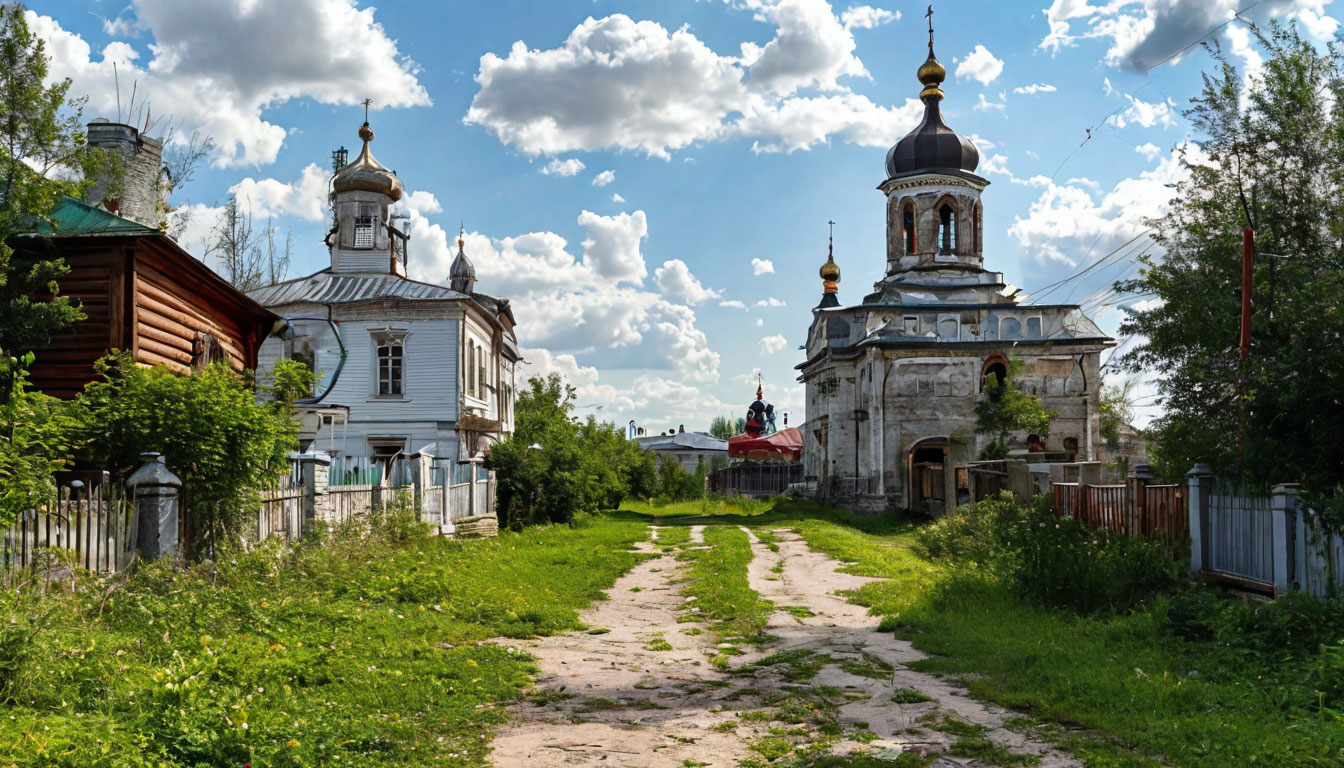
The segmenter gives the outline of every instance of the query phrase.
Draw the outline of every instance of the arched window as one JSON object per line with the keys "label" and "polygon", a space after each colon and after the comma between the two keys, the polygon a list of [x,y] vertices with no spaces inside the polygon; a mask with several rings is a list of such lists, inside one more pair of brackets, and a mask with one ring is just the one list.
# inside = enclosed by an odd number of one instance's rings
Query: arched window
{"label": "arched window", "polygon": [[902,229],[906,255],[913,255],[916,251],[915,216],[915,209],[913,203],[906,203],[902,213]]}
{"label": "arched window", "polygon": [[997,315],[989,315],[985,320],[983,325],[984,331],[984,336],[985,340],[997,340],[999,336],[999,319]]}
{"label": "arched window", "polygon": [[1019,319],[1010,316],[1002,318],[1001,325],[1001,338],[1006,340],[1020,337],[1021,333],[1021,323]]}
{"label": "arched window", "polygon": [[950,204],[944,204],[939,209],[939,248],[941,254],[950,255],[956,251],[956,227],[955,212]]}
{"label": "arched window", "polygon": [[486,388],[488,385],[488,379],[484,352],[484,348],[478,347],[477,351],[478,359],[477,363],[479,372],[478,374],[481,385],[481,390],[480,395],[483,400],[486,396]]}
{"label": "arched window", "polygon": [[995,352],[986,357],[982,365],[981,388],[983,392],[992,375],[999,385],[1007,381],[1009,370],[1009,360],[1002,352]]}

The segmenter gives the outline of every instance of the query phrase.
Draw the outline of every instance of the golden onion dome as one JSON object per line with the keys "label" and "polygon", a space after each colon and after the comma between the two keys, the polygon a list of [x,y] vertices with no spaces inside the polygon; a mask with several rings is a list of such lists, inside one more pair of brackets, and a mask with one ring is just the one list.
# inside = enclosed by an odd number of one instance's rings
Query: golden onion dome
{"label": "golden onion dome", "polygon": [[332,183],[333,191],[337,193],[356,190],[376,192],[385,195],[395,201],[399,200],[404,194],[404,185],[397,175],[380,164],[371,154],[370,144],[375,134],[366,121],[359,130],[359,137],[364,143],[360,154],[355,160],[339,169],[334,176]]}
{"label": "golden onion dome", "polygon": [[919,68],[917,72],[918,79],[925,87],[920,95],[921,99],[931,96],[942,98],[943,94],[939,87],[946,77],[946,70],[936,58],[930,45],[929,56]]}
{"label": "golden onion dome", "polygon": [[828,259],[821,267],[819,271],[819,275],[822,280],[826,281],[839,282],[841,275],[840,269],[833,259],[833,255],[828,253]]}

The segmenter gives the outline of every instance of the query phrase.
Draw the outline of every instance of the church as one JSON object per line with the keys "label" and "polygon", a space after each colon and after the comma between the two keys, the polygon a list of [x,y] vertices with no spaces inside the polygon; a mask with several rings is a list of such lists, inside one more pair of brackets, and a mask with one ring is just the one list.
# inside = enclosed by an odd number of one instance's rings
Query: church
{"label": "church", "polygon": [[516,366],[520,360],[510,302],[477,291],[475,270],[465,252],[461,235],[446,286],[409,280],[410,238],[397,224],[394,205],[405,194],[402,180],[374,158],[370,147],[375,134],[366,121],[357,133],[363,144],[359,157],[347,164],[344,149],[336,151],[330,196],[333,219],[326,241],[331,265],[309,276],[257,289],[249,296],[286,320],[286,332],[269,338],[260,349],[258,375],[263,382],[278,359],[298,359],[308,364],[318,378],[313,396],[298,402],[303,449],[333,454],[332,474],[345,473],[344,481],[377,482],[394,458],[417,454],[446,459],[457,483],[476,470],[487,448],[512,432]]}
{"label": "church", "polygon": [[[1046,447],[1090,461],[1100,448],[1100,352],[1114,344],[1076,305],[1021,304],[1001,274],[984,268],[982,194],[990,182],[975,173],[980,156],[973,142],[948,127],[940,111],[946,70],[935,57],[931,29],[927,59],[918,69],[924,113],[921,123],[886,153],[885,178],[878,188],[886,198],[886,275],[859,304],[843,305],[839,296],[840,270],[831,253],[820,271],[824,290],[808,332],[805,361],[797,366],[806,392],[804,478],[828,502],[868,511],[897,507],[936,515],[953,510],[967,474],[956,470],[976,460],[992,437],[976,433],[975,407],[990,376],[1007,379],[1057,413]],[[1017,447],[1026,448],[1026,435],[1016,435]]]}

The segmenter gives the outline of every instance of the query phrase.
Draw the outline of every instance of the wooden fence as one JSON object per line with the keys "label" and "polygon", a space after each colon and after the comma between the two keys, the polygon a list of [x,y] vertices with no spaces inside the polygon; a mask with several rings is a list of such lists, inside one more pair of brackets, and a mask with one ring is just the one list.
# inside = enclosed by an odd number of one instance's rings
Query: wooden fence
{"label": "wooden fence", "polygon": [[[115,573],[128,563],[135,548],[136,507],[104,474],[104,478],[95,483],[61,487],[58,496],[41,506],[23,511],[12,524],[0,532],[0,583],[9,587],[18,572],[28,567],[66,564],[101,573]],[[58,551],[67,553],[64,558],[53,558]]]}
{"label": "wooden fence", "polygon": [[1052,483],[1054,508],[1057,515],[1075,517],[1081,520],[1091,529],[1106,528],[1120,532],[1178,543],[1183,542],[1189,537],[1188,518],[1185,501],[1185,489],[1179,485],[1149,485],[1141,478],[1131,478],[1127,483],[1119,485],[1102,485],[1078,483]]}

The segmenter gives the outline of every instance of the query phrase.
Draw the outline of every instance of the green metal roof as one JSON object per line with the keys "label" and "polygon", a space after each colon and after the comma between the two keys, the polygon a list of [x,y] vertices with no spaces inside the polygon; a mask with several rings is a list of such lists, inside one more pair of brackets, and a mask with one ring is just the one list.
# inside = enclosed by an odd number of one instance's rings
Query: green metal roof
{"label": "green metal roof", "polygon": [[63,196],[57,203],[51,215],[50,223],[42,222],[36,228],[36,234],[60,236],[120,235],[157,235],[162,234],[158,229],[145,226],[66,196]]}

